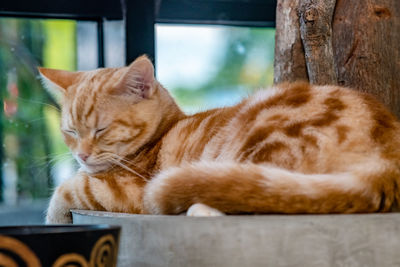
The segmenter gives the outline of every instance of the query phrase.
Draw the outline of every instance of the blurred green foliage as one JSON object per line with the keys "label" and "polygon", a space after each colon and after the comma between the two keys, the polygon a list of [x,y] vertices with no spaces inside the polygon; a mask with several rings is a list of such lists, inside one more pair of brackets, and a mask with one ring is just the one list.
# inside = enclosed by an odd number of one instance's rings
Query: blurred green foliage
{"label": "blurred green foliage", "polygon": [[[273,82],[273,66],[275,29],[271,28],[257,28],[227,27],[221,37],[226,39],[226,47],[223,53],[221,63],[218,67],[219,69],[214,76],[205,83],[195,88],[190,89],[183,87],[173,88],[169,88],[180,106],[190,111],[194,107],[205,107],[212,106],[215,101],[220,100],[214,104],[220,106],[222,101],[230,104],[251,93],[258,89],[271,85]],[[235,98],[234,101],[228,101],[228,98]]]}
{"label": "blurred green foliage", "polygon": [[[1,119],[1,131],[3,159],[3,185],[10,184],[16,171],[17,176],[17,189],[18,200],[25,200],[48,197],[51,192],[52,185],[51,172],[51,155],[67,150],[60,137],[48,125],[58,124],[57,117],[46,115],[57,106],[43,88],[38,77],[37,66],[55,66],[50,62],[58,62],[59,67],[70,69],[75,69],[76,53],[75,26],[76,22],[72,21],[5,18],[0,18],[0,90],[3,108]],[[59,50],[61,43],[61,47],[68,47],[64,44],[70,44],[69,49]],[[58,30],[61,26],[62,30]]]}

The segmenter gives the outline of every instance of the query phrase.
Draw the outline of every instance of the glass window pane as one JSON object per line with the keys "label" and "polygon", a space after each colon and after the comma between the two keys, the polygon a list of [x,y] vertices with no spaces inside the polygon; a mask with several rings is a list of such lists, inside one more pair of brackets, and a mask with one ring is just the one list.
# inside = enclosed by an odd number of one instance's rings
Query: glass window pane
{"label": "glass window pane", "polygon": [[94,69],[98,67],[98,54],[97,31],[97,22],[86,21],[82,22],[76,22],[76,44],[75,44],[77,52],[76,56],[77,58],[77,70],[90,70]]}
{"label": "glass window pane", "polygon": [[244,97],[255,90],[273,84],[273,63],[275,30],[270,28],[259,28],[216,26],[163,25],[159,23],[156,27],[156,57],[157,75],[160,82],[172,92],[181,107],[187,112],[191,113],[210,108],[229,105],[239,102]]}
{"label": "glass window pane", "polygon": [[105,20],[104,23],[104,38],[105,60],[105,67],[119,67],[125,65],[125,32],[124,21],[118,20],[109,21]]}

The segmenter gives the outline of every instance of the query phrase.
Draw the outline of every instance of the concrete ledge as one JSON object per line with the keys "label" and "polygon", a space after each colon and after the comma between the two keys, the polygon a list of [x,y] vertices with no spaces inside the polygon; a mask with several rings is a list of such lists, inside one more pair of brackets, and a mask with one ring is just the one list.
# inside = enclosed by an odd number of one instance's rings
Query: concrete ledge
{"label": "concrete ledge", "polygon": [[243,266],[304,266],[308,267],[339,266],[355,267],[360,266],[382,267],[387,266],[400,266],[400,213],[379,214],[341,215],[274,215],[252,216],[196,217],[137,215],[118,213],[73,210],[73,224],[83,224],[102,223],[122,225],[119,262],[118,266],[216,266],[220,267]]}

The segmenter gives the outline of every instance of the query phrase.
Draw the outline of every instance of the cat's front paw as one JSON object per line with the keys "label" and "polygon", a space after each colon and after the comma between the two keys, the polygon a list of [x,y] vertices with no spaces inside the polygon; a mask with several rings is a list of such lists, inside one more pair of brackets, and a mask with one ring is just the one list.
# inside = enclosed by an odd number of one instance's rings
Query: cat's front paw
{"label": "cat's front paw", "polygon": [[72,216],[69,210],[65,211],[50,211],[50,209],[47,213],[46,218],[46,224],[71,224],[72,222]]}
{"label": "cat's front paw", "polygon": [[193,204],[188,210],[186,214],[188,216],[200,217],[204,216],[207,217],[222,216],[226,215],[224,213],[218,210],[201,203],[195,203],[197,204]]}
{"label": "cat's front paw", "polygon": [[46,218],[46,224],[68,224],[72,223],[72,216],[70,210],[72,208],[66,200],[62,197],[62,194],[60,194],[60,188],[58,188],[55,192],[52,197],[47,211]]}

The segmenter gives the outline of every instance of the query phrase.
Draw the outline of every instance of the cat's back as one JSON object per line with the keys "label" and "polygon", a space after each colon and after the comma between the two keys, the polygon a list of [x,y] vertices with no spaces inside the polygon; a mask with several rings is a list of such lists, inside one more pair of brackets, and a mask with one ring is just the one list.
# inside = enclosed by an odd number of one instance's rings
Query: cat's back
{"label": "cat's back", "polygon": [[234,106],[214,109],[188,116],[184,119],[178,122],[166,135],[163,139],[161,151],[160,155],[161,155],[160,161],[161,167],[177,166],[184,162],[189,162],[199,160],[202,156],[206,148],[212,141],[229,123],[236,115],[240,108],[241,104]]}
{"label": "cat's back", "polygon": [[169,153],[169,164],[178,165],[186,161],[207,160],[271,163],[279,166],[304,172],[325,171],[331,171],[332,166],[345,166],[348,161],[367,153],[393,153],[392,157],[397,157],[397,151],[389,148],[396,144],[400,144],[399,137],[399,125],[395,117],[388,112],[381,104],[370,96],[353,90],[335,86],[313,86],[306,83],[281,84],[269,89],[261,90],[235,106],[226,108],[212,110],[191,116],[179,123],[168,135],[168,145],[164,146]]}

